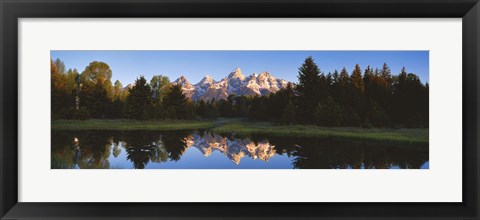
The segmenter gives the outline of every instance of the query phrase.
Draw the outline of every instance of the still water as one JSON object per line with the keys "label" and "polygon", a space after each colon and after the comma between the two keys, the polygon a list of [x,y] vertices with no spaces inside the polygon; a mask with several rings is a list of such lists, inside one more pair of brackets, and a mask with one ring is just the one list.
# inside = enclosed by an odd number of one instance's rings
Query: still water
{"label": "still water", "polygon": [[374,143],[317,138],[268,137],[262,136],[239,137],[234,135],[221,135],[206,131],[175,131],[169,132],[147,131],[97,131],[65,132],[52,132],[51,169],[429,169],[429,159],[428,144],[415,145],[387,143]]}

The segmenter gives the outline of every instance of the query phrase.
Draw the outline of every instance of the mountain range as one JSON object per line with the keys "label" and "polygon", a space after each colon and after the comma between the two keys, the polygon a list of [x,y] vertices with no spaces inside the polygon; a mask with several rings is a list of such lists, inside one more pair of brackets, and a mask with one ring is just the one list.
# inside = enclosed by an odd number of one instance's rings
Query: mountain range
{"label": "mountain range", "polygon": [[226,77],[216,82],[211,76],[207,75],[199,82],[195,84],[191,84],[186,77],[182,76],[175,80],[172,84],[181,85],[184,94],[189,98],[195,101],[200,100],[225,99],[230,95],[234,94],[241,97],[242,95],[249,96],[249,95],[253,96],[257,95],[262,96],[274,92],[276,92],[283,88],[286,88],[289,82],[282,79],[277,79],[268,72],[263,72],[259,74],[254,73],[248,76],[244,76],[240,68],[236,68]]}
{"label": "mountain range", "polygon": [[191,147],[197,148],[205,157],[209,157],[214,151],[218,151],[222,154],[226,156],[234,163],[238,165],[243,157],[248,157],[252,159],[258,159],[263,161],[267,161],[276,154],[275,146],[268,143],[268,141],[263,141],[256,143],[250,140],[244,139],[243,140],[235,139],[231,140],[225,137],[215,134],[206,133],[203,135],[196,133],[189,136],[184,139],[185,144],[187,149]]}

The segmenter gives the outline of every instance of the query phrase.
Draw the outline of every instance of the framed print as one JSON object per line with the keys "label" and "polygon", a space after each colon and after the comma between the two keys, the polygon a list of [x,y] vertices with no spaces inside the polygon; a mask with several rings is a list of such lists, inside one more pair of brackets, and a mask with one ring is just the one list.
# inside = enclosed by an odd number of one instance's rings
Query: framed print
{"label": "framed print", "polygon": [[478,219],[478,181],[479,5],[477,0],[455,1],[444,0],[392,1],[229,1],[70,1],[1,1],[1,156],[1,219],[148,218],[242,218],[251,219],[296,218],[332,219],[379,218]]}

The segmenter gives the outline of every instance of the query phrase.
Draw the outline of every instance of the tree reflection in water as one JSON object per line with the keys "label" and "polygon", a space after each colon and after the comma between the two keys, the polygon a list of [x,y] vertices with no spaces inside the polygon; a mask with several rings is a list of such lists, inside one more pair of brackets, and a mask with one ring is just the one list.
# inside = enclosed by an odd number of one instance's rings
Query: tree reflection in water
{"label": "tree reflection in water", "polygon": [[[175,163],[174,165],[181,167],[183,162],[190,159],[189,164],[195,164],[194,160],[190,158],[181,159],[189,151],[197,151],[193,153],[200,153],[212,163],[219,159],[213,155],[217,152],[227,158],[239,168],[252,161],[264,161],[264,163],[258,163],[248,168],[275,168],[279,164],[269,162],[273,158],[284,158],[283,162],[287,167],[299,169],[387,169],[391,168],[412,169],[418,169],[428,162],[428,144],[411,145],[388,143],[375,143],[328,139],[254,136],[242,138],[231,135],[222,136],[206,131],[171,131],[167,132],[135,131],[124,132],[112,131],[85,131],[81,132],[52,132],[52,150],[51,165],[53,169],[95,169],[128,168],[142,169],[147,168],[149,164],[163,164]],[[114,160],[124,161],[126,165],[109,165]],[[213,167],[220,169],[224,167]]]}

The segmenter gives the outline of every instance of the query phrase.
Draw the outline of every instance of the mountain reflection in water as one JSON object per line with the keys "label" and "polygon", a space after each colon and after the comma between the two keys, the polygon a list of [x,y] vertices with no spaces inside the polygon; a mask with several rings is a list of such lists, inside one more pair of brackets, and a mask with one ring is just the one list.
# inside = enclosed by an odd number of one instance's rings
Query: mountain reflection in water
{"label": "mountain reflection in water", "polygon": [[275,155],[276,151],[274,145],[270,145],[268,141],[265,140],[257,143],[251,140],[247,139],[237,139],[231,140],[225,137],[216,134],[210,133],[206,133],[202,136],[197,133],[195,133],[186,138],[187,147],[194,147],[198,149],[206,157],[210,156],[214,151],[218,151],[229,158],[232,162],[238,165],[243,157],[247,156],[253,159],[259,159],[264,161],[268,161],[271,157]]}
{"label": "mountain reflection in water", "polygon": [[239,137],[232,135],[223,136],[207,131],[186,131],[164,132],[142,131],[84,131],[80,132],[52,132],[52,142],[51,163],[52,169],[190,169],[396,169],[421,169],[428,168],[428,144],[414,144],[375,143],[318,138],[267,137],[263,136]]}

